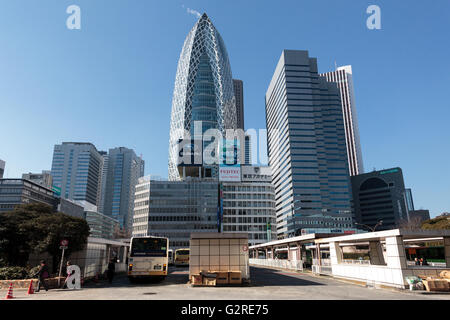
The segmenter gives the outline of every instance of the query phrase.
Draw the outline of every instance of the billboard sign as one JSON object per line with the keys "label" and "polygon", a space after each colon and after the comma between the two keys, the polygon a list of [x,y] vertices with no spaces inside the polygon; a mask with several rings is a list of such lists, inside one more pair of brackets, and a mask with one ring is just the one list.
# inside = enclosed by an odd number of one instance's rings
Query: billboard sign
{"label": "billboard sign", "polygon": [[241,168],[239,159],[240,147],[239,140],[228,140],[224,139],[220,148],[220,158],[221,160],[219,166],[219,181],[226,182],[241,182]]}
{"label": "billboard sign", "polygon": [[219,168],[219,181],[224,182],[240,182],[241,180],[241,169],[240,165],[231,166],[225,165],[220,165]]}

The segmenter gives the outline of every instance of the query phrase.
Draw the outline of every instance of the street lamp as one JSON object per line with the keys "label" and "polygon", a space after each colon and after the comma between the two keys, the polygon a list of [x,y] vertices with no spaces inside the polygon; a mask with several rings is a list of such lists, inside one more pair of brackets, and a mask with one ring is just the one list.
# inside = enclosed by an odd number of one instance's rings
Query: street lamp
{"label": "street lamp", "polygon": [[296,200],[292,202],[291,207],[291,218],[293,219],[294,231],[293,235],[295,236],[296,230],[295,212],[295,210],[301,209],[301,207],[295,208],[294,209],[294,204],[300,202],[300,200]]}
{"label": "street lamp", "polygon": [[379,220],[375,226],[373,227],[371,227],[367,225],[355,222],[355,225],[360,225],[365,227],[369,229],[373,232],[375,232],[377,227],[381,225],[382,225],[383,221],[384,220]]}

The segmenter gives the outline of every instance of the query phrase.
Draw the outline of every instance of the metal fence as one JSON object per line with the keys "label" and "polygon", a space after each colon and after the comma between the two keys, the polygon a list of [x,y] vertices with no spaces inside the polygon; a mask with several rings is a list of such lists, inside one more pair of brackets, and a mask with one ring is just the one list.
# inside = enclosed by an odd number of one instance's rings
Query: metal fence
{"label": "metal fence", "polygon": [[249,259],[249,261],[250,265],[261,266],[262,266],[285,269],[299,271],[303,271],[303,261],[301,260],[294,260],[262,259]]}
{"label": "metal fence", "polygon": [[365,265],[371,265],[370,260],[361,260],[357,259],[359,260],[344,259],[343,261],[342,259],[342,263],[346,264],[350,264]]}
{"label": "metal fence", "polygon": [[319,260],[317,259],[313,259],[312,270],[313,273],[320,274],[325,274],[329,275],[332,274],[331,260],[329,259],[321,259],[319,265]]}

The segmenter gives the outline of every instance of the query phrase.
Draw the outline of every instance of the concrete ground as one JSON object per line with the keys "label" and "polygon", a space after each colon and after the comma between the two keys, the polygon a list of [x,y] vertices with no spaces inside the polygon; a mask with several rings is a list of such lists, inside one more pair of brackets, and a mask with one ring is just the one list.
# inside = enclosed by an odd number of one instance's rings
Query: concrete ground
{"label": "concrete ground", "polygon": [[[251,285],[242,287],[191,287],[188,283],[188,269],[171,267],[168,276],[164,281],[157,283],[143,283],[131,284],[125,275],[117,276],[111,285],[106,282],[94,283],[89,283],[80,290],[68,290],[56,289],[46,292],[42,288],[39,293],[27,295],[25,290],[14,290],[15,300],[125,300],[129,299],[136,300],[207,300],[316,300],[320,299],[329,300],[347,299],[358,300],[376,300],[380,299],[387,300],[418,300],[441,299],[450,300],[450,294],[428,294],[415,292],[368,288],[362,286],[344,282],[328,277],[318,277],[308,273],[299,273],[256,267],[251,267]],[[4,297],[7,291],[2,290],[0,294]]]}

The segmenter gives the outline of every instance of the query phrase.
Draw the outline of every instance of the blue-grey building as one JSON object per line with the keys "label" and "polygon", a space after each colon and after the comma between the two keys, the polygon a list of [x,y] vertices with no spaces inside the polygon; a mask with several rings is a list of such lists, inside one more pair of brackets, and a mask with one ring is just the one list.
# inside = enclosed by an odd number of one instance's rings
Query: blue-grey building
{"label": "blue-grey building", "polygon": [[53,185],[62,198],[74,200],[84,200],[94,205],[98,205],[98,191],[101,171],[102,157],[94,145],[90,143],[76,142],[65,142],[55,146],[53,156],[51,173],[53,180]]}
{"label": "blue-grey building", "polygon": [[56,212],[59,200],[55,197],[52,190],[41,185],[25,179],[0,179],[0,212],[13,211],[14,208],[22,204],[38,203],[50,205]]}
{"label": "blue-grey building", "polygon": [[266,109],[266,121],[268,132],[268,148],[269,164],[272,169],[272,182],[275,188],[278,238],[282,238],[303,232],[309,233],[315,230],[334,233],[352,230],[351,191],[341,100],[337,85],[318,75],[317,59],[309,57],[308,51],[283,50],[265,97]]}
{"label": "blue-grey building", "polygon": [[104,171],[107,175],[103,175],[102,182],[104,186],[104,193],[102,197],[102,213],[110,217],[119,221],[121,228],[131,231],[133,215],[135,187],[138,182],[138,179],[144,175],[144,160],[135,154],[134,150],[123,147],[109,149],[107,157],[107,162],[103,163],[108,166]]}
{"label": "blue-grey building", "polygon": [[402,222],[409,220],[409,216],[402,169],[397,167],[389,169],[371,172],[350,177],[351,178],[355,216],[355,221],[361,225],[357,226],[362,229],[369,230],[374,227],[382,221],[382,224],[377,226],[377,230],[385,230],[394,229],[400,227]]}

